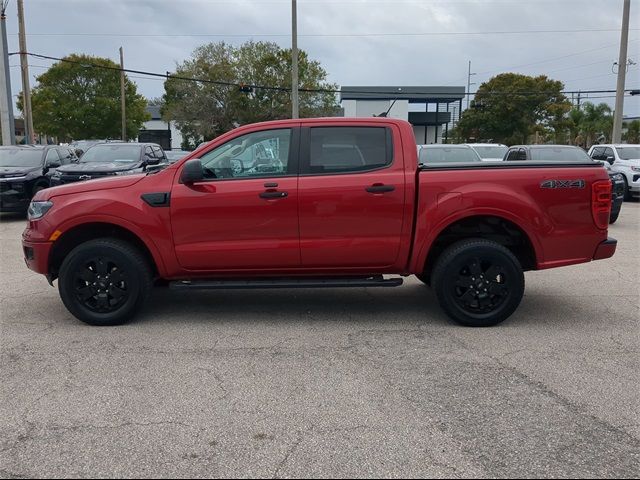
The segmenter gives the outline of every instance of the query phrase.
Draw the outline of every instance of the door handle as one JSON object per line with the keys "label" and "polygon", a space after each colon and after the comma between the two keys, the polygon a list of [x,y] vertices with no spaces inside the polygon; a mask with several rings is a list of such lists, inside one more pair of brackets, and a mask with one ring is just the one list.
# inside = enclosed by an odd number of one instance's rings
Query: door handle
{"label": "door handle", "polygon": [[381,193],[390,192],[395,190],[395,187],[393,185],[375,184],[365,189],[367,192],[376,194]]}
{"label": "door handle", "polygon": [[259,197],[265,199],[272,199],[283,198],[288,196],[288,192],[280,191],[266,191],[259,194]]}

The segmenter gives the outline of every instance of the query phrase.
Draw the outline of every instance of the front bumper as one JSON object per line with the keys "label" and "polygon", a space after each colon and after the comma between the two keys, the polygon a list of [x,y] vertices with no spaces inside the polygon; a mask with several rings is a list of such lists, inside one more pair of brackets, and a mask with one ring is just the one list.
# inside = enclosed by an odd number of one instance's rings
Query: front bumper
{"label": "front bumper", "polygon": [[609,258],[613,256],[616,250],[617,244],[617,240],[609,236],[608,239],[600,243],[596,249],[594,253],[593,260],[597,260]]}
{"label": "front bumper", "polygon": [[27,267],[35,272],[46,275],[49,273],[48,270],[49,257],[53,242],[36,242],[25,240],[24,237],[22,242],[24,258]]}

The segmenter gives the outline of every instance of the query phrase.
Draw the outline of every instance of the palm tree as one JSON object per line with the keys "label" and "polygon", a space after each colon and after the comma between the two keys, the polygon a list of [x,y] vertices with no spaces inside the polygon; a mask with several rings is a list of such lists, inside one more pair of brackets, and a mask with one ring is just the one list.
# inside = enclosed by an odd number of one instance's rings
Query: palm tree
{"label": "palm tree", "polygon": [[625,122],[623,125],[627,130],[623,135],[622,139],[631,144],[636,144],[640,143],[640,120],[634,120],[630,122]]}

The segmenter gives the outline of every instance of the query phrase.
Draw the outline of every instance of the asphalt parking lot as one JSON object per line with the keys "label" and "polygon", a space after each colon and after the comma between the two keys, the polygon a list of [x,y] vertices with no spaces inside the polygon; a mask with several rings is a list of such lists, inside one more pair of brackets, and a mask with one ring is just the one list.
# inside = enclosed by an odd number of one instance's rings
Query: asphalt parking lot
{"label": "asphalt parking lot", "polygon": [[620,219],[609,231],[620,242],[614,259],[549,271],[528,273],[526,294],[520,309],[500,327],[473,330],[451,324],[440,310],[431,291],[411,277],[400,289],[180,292],[157,289],[144,313],[131,325],[109,328],[88,327],[71,316],[44,278],[25,269],[19,243],[25,220],[4,215],[0,224],[0,390],[0,477],[408,477],[637,477],[640,473],[640,254],[640,203],[625,203]]}

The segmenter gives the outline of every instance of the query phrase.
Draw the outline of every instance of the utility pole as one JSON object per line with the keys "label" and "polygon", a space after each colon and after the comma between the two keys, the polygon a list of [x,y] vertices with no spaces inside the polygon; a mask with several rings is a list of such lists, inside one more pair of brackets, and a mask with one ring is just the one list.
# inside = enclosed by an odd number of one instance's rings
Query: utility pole
{"label": "utility pole", "polygon": [[23,0],[17,0],[19,28],[19,38],[20,58],[22,78],[23,93],[23,108],[25,128],[25,144],[31,144],[35,143],[34,136],[31,98],[28,63],[25,26],[24,19],[24,9]]}
{"label": "utility pole", "polygon": [[292,118],[295,119],[299,118],[299,108],[298,85],[298,58],[297,35],[297,0],[292,0],[292,97]]}
{"label": "utility pole", "polygon": [[467,86],[466,105],[466,109],[470,108],[469,107],[470,101],[470,86],[476,84],[471,82],[471,76],[477,74],[471,72],[471,61],[469,61],[468,64],[468,81]]}
{"label": "utility pole", "polygon": [[8,47],[6,29],[6,15],[5,13],[8,0],[0,0],[0,38],[2,59],[0,59],[0,124],[2,132],[2,145],[6,146],[15,144],[15,127],[13,111],[13,102],[10,75],[8,56]]}
{"label": "utility pole", "polygon": [[621,143],[622,120],[623,116],[624,92],[627,63],[627,54],[629,23],[630,0],[624,0],[620,47],[619,53],[618,70],[614,119],[612,137],[612,143]]}
{"label": "utility pole", "polygon": [[122,129],[122,141],[127,142],[126,129],[126,109],[125,86],[125,74],[124,70],[123,49],[121,46],[119,50],[120,54],[120,63],[121,69],[120,73],[121,93],[121,107]]}

